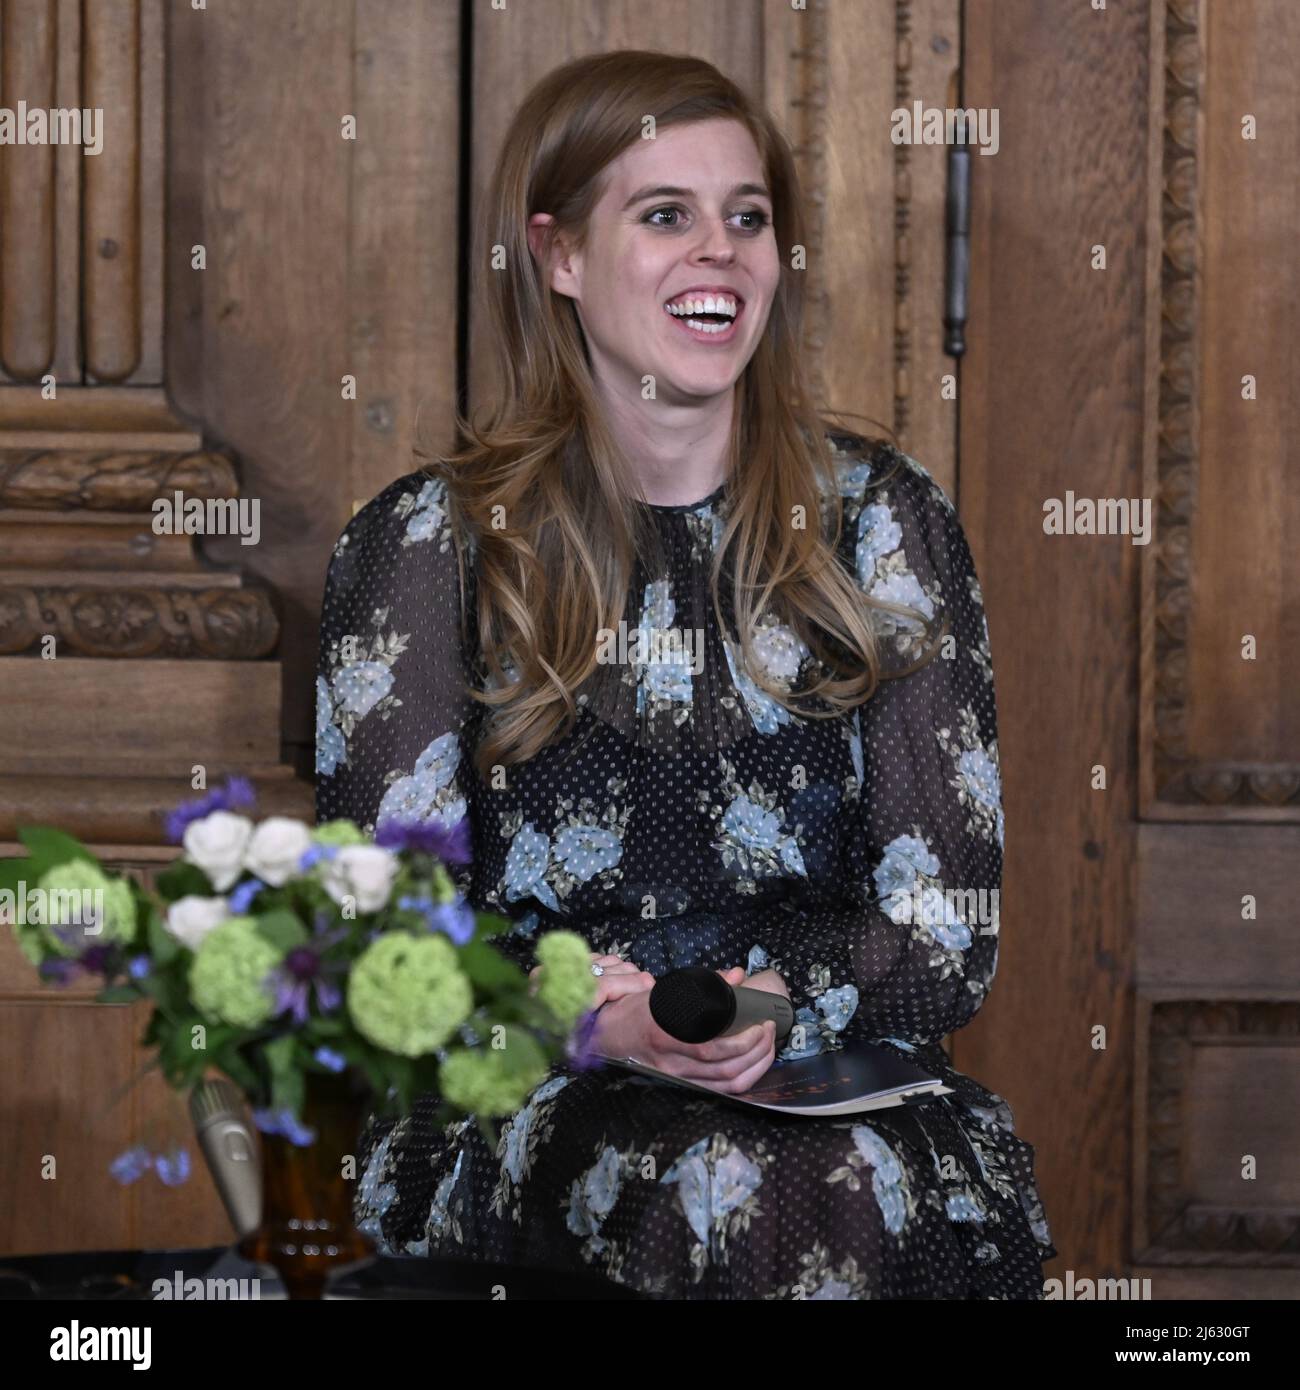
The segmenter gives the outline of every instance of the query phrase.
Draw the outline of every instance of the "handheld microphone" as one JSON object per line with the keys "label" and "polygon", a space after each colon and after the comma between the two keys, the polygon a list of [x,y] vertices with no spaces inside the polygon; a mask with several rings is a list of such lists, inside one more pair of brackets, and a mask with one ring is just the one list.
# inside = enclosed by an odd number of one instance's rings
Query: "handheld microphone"
{"label": "handheld microphone", "polygon": [[782,995],[743,987],[733,988],[721,975],[706,967],[685,967],[668,972],[658,980],[650,992],[649,1005],[652,1018],[664,1032],[683,1042],[700,1043],[739,1032],[770,1019],[776,1023],[777,1045],[793,1030],[794,1014],[790,1001]]}
{"label": "handheld microphone", "polygon": [[228,1216],[240,1239],[258,1227],[261,1219],[262,1193],[259,1152],[254,1137],[249,1128],[241,1095],[232,1083],[218,1078],[196,1086],[191,1093],[189,1107],[199,1144]]}

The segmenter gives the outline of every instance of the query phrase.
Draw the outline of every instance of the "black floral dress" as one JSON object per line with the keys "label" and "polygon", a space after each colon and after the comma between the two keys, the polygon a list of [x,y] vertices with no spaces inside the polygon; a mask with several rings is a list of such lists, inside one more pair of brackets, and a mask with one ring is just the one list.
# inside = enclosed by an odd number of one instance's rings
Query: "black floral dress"
{"label": "black floral dress", "polygon": [[[625,614],[626,660],[605,662],[579,694],[580,716],[569,736],[489,786],[471,768],[484,710],[464,692],[482,670],[462,642],[456,545],[464,543],[472,591],[474,543],[453,536],[442,483],[417,473],[394,482],[355,516],[337,544],[326,584],[317,689],[317,815],[372,826],[386,815],[471,822],[474,860],[460,880],[472,907],[514,920],[498,947],[529,969],[537,933],[560,926],[656,975],[684,965],[779,970],[801,1023],[798,1057],[857,1038],[884,1042],[941,1077],[954,1091],[919,1106],[823,1120],[775,1116],[604,1066],[583,1072],[558,1064],[513,1117],[497,1121],[500,1144],[492,1153],[473,1119],[435,1129],[429,1101],[400,1121],[371,1119],[361,1139],[356,1219],[387,1254],[459,1256],[597,1273],[654,1297],[734,1299],[1043,1298],[1042,1262],[1056,1254],[1034,1180],[1034,1148],[1016,1135],[1008,1103],[953,1068],[940,1042],[971,1019],[985,1000],[996,968],[1003,829],[993,677],[981,593],[963,531],[948,497],[916,461],[876,440],[856,458],[835,435],[839,495],[823,498],[823,522],[842,505],[840,557],[860,589],[950,625],[938,655],[914,672],[886,682],[847,720],[792,714],[757,687],[713,617],[707,576],[727,504],[725,487],[692,506],[650,506],[666,562],[656,575],[639,566]],[[755,651],[773,680],[794,693],[816,662],[798,637],[769,614],[760,619]],[[876,610],[884,666],[910,663],[936,628]],[[633,642],[636,627],[678,637]],[[725,570],[722,613],[732,612]]]}

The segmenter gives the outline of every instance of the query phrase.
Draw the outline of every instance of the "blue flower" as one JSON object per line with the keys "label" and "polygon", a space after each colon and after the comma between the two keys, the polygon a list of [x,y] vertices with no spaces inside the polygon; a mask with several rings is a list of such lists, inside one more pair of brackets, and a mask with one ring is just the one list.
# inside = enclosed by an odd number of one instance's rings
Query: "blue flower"
{"label": "blue flower", "polygon": [[347,1059],[341,1054],[323,1045],[318,1047],[313,1055],[315,1060],[333,1072],[337,1073],[343,1071],[347,1064]]}
{"label": "blue flower", "polygon": [[232,916],[240,916],[245,915],[252,901],[263,889],[266,885],[261,881],[255,878],[249,878],[240,883],[230,895],[228,899],[228,907]]}
{"label": "blue flower", "polygon": [[118,1155],[109,1165],[110,1174],[121,1184],[128,1185],[136,1181],[152,1166],[153,1160],[147,1149],[142,1146],[135,1146]]}
{"label": "blue flower", "polygon": [[178,1147],[165,1154],[159,1154],[155,1160],[155,1170],[160,1180],[167,1186],[179,1186],[189,1179],[191,1169],[188,1149]]}
{"label": "blue flower", "polygon": [[302,1147],[311,1144],[316,1139],[316,1131],[298,1121],[293,1111],[287,1108],[277,1111],[267,1107],[253,1110],[254,1123],[263,1134],[283,1136],[296,1146]]}
{"label": "blue flower", "polygon": [[313,844],[301,855],[298,867],[299,873],[308,873],[319,861],[332,859],[337,855],[339,847],[317,844]]}

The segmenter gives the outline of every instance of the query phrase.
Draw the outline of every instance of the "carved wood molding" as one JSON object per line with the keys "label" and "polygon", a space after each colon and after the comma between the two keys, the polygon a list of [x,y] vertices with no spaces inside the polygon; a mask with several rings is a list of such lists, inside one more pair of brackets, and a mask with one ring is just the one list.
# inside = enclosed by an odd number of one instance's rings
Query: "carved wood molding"
{"label": "carved wood molding", "polygon": [[[895,234],[894,331],[894,429],[896,437],[906,446],[911,413],[910,373],[912,360],[910,231],[912,214],[912,189],[910,146],[905,141],[894,144],[894,220]],[[908,107],[912,99],[912,0],[895,0],[895,109]]]}
{"label": "carved wood molding", "polygon": [[233,460],[221,454],[203,450],[179,453],[131,450],[31,450],[0,447],[0,507],[74,510],[149,511],[155,499],[178,492],[201,500],[237,498],[239,491]]}
{"label": "carved wood molding", "polygon": [[1252,1042],[1274,1044],[1292,1040],[1300,1044],[1300,1002],[1208,1001],[1156,1002],[1150,1014],[1147,1114],[1147,1191],[1136,1196],[1146,1202],[1150,1245],[1135,1256],[1140,1263],[1192,1265],[1238,1265],[1267,1268],[1300,1268],[1300,1212],[1269,1211],[1196,1205],[1184,1178],[1183,1145],[1186,1112],[1197,1101],[1190,1089],[1190,1048],[1195,1044],[1247,1045]]}
{"label": "carved wood molding", "polygon": [[827,178],[826,174],[827,114],[829,97],[828,52],[830,22],[826,0],[810,0],[801,28],[805,42],[791,53],[797,78],[795,95],[791,98],[790,139],[807,210],[803,341],[808,363],[808,384],[814,401],[825,402],[827,394],[824,359],[831,303],[825,280]]}
{"label": "carved wood molding", "polygon": [[38,647],[46,636],[55,636],[57,650],[84,656],[123,658],[155,657],[251,660],[270,654],[278,640],[279,624],[267,593],[261,589],[116,587],[58,587],[0,584],[0,655],[15,655]]}
{"label": "carved wood molding", "polygon": [[1189,633],[1192,611],[1191,558],[1198,475],[1199,423],[1197,391],[1199,355],[1198,252],[1200,246],[1198,140],[1204,67],[1199,0],[1164,0],[1161,183],[1161,256],[1159,290],[1159,365],[1155,467],[1156,524],[1153,552],[1152,625],[1146,641],[1154,678],[1143,692],[1154,713],[1143,756],[1150,758],[1155,800],[1168,806],[1214,809],[1230,820],[1234,811],[1282,810],[1286,818],[1300,818],[1300,765],[1197,761],[1189,746],[1188,728],[1191,699]]}

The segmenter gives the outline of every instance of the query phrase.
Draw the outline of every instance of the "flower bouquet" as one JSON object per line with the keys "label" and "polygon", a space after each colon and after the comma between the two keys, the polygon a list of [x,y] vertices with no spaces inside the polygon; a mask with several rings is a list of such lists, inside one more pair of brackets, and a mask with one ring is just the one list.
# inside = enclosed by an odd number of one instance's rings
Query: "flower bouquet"
{"label": "flower bouquet", "polygon": [[[190,1089],[212,1070],[226,1075],[248,1099],[261,1133],[300,1147],[313,1142],[309,1102],[329,1078],[349,1079],[351,1094],[379,1113],[405,1114],[417,1097],[436,1095],[441,1124],[472,1113],[495,1148],[492,1118],[515,1112],[557,1059],[580,1068],[597,1063],[590,1052],[595,984],[586,940],[568,931],[546,932],[537,942],[537,984],[489,941],[512,924],[506,918],[472,912],[447,867],[468,863],[468,824],[381,822],[372,842],[349,820],[313,827],[285,817],[251,820],[252,787],[233,778],[224,787],[179,807],[168,817],[168,838],[184,847],[180,858],[157,875],[154,890],[106,870],[83,844],[54,828],[28,827],[18,832],[29,857],[0,861],[0,908],[41,977],[57,986],[87,973],[102,980],[98,1003],[153,1002],[143,1042],[171,1086]],[[118,1177],[136,1175],[148,1160],[130,1152],[118,1161]],[[180,1166],[173,1156],[156,1165],[165,1182]]]}

